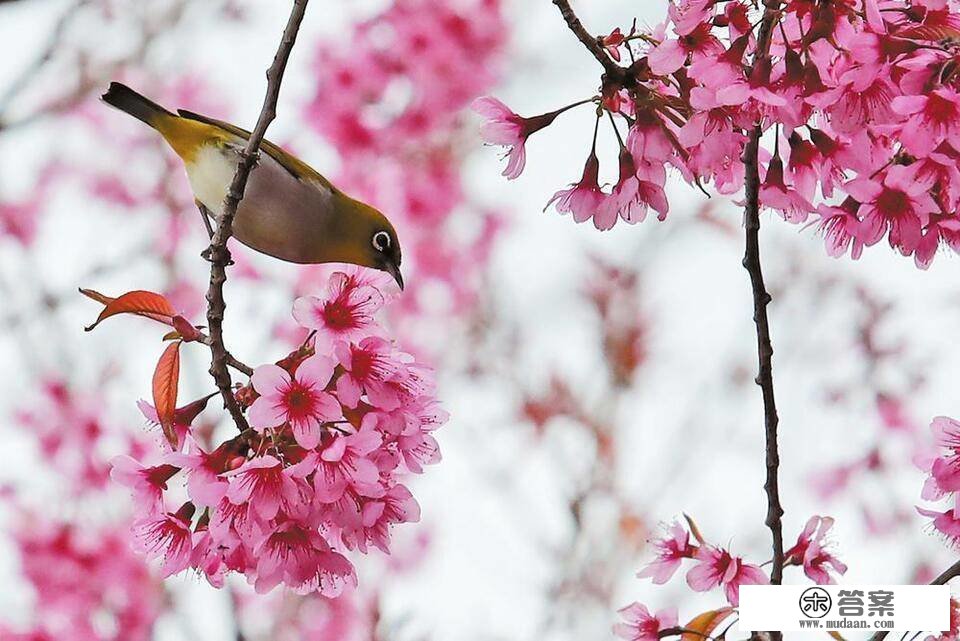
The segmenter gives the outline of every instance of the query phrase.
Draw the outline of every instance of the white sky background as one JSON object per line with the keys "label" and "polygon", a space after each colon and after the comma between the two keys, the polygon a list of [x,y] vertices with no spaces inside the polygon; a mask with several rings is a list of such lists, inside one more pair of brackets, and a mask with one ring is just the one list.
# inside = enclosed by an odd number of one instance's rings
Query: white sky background
{"label": "white sky background", "polygon": [[[593,126],[589,109],[564,116],[528,144],[528,170],[515,182],[502,180],[496,152],[478,147],[464,178],[471,192],[513,210],[512,227],[495,252],[490,275],[496,309],[526,328],[524,349],[517,355],[517,371],[534,388],[554,369],[564,371],[585,395],[597,394],[594,319],[579,294],[592,250],[626,262],[645,260],[646,312],[652,323],[652,366],[641,374],[635,393],[621,406],[623,483],[649,518],[668,520],[684,511],[694,516],[708,538],[756,560],[767,559],[769,542],[764,518],[762,424],[759,389],[730,384],[729,371],[738,364],[754,370],[755,345],[748,277],[740,265],[743,244],[701,227],[670,233],[703,204],[703,195],[676,180],[670,187],[671,216],[602,233],[540,209],[553,192],[579,176]],[[430,528],[433,552],[419,572],[388,585],[387,620],[394,622],[397,639],[606,639],[615,611],[544,632],[541,626],[553,608],[545,594],[556,577],[552,551],[567,545],[571,527],[564,501],[582,480],[586,445],[561,424],[541,443],[513,419],[517,391],[507,382],[469,380],[441,371],[441,397],[454,418],[439,434],[445,460],[413,483],[425,522],[405,529]],[[936,414],[959,415],[958,374],[958,257],[942,253],[926,273],[879,245],[858,262],[829,259],[818,236],[765,214],[761,231],[768,288],[779,294],[771,307],[775,380],[780,411],[785,541],[790,545],[811,513],[837,516],[836,539],[849,570],[847,582],[901,582],[919,554],[943,568],[951,555],[923,530],[919,515],[894,539],[867,540],[853,502],[820,503],[805,489],[811,470],[860,455],[878,428],[870,407],[825,408],[823,387],[857,376],[858,364],[852,359],[853,314],[846,300],[835,297],[818,309],[808,303],[820,279],[842,274],[896,304],[895,322],[883,327],[885,339],[908,338],[910,353],[927,364],[928,387],[907,406],[923,426]],[[253,123],[263,96],[263,71],[271,59],[287,13],[287,2],[249,1],[250,20],[237,24],[212,24],[202,7],[194,10],[148,61],[151,67],[211,77],[238,124]],[[514,31],[509,69],[499,96],[520,113],[540,113],[591,94],[600,69],[565,27],[549,1],[517,0],[510,9]],[[149,394],[149,374],[157,347],[142,325],[122,322],[89,336],[81,332],[94,310],[78,299],[57,312],[70,357],[40,349],[33,364],[17,358],[24,335],[0,336],[0,360],[11,364],[0,381],[0,413],[29,398],[29,369],[68,363],[78,377],[112,358],[138,352],[127,377],[108,391],[111,410],[119,419],[141,424],[133,400]],[[159,276],[141,264],[89,284],[76,281],[90,266],[123,254],[125,237],[143,229],[144,218],[128,222],[80,198],[62,201],[41,230],[42,253],[32,267],[54,291],[65,292],[83,283],[107,291],[149,287]],[[33,57],[66,2],[24,0],[0,11],[0,90]],[[337,158],[313,134],[292,130],[284,115],[308,99],[312,45],[295,48],[270,138],[295,141],[304,158],[322,170],[334,168]],[[31,183],[37,149],[57,142],[56,134],[40,122],[29,130],[0,135],[0,190],[15,193]],[[666,589],[632,578],[643,558],[622,567],[618,605],[638,599],[654,607],[680,603],[682,620],[721,603],[719,594],[690,596],[679,577]],[[234,353],[276,358],[261,328],[242,321],[260,307],[260,300],[228,285],[227,335]],[[576,2],[581,20],[596,34],[632,20],[653,25],[663,14],[665,2]],[[178,577],[205,640],[227,640],[222,596],[192,577]],[[301,44],[337,31],[377,2],[311,2]],[[0,478],[42,488],[29,447],[0,424],[5,436]],[[0,536],[0,618],[29,606],[29,595],[16,586],[16,561]],[[0,241],[0,264],[5,282],[17,282],[24,265],[21,253]],[[894,493],[904,502],[918,502],[922,476],[916,472],[898,477]],[[196,386],[206,367],[199,356],[184,374]],[[737,208],[715,197],[718,213],[738,223]],[[33,294],[18,290],[0,309],[25,305]],[[886,489],[866,487],[880,507],[890,500]],[[670,243],[650,261],[636,249]],[[889,437],[890,456],[902,452],[906,442]],[[172,624],[163,629],[163,641],[183,638]],[[791,275],[791,259],[804,264],[803,279]],[[193,272],[202,287],[204,264],[197,259]],[[26,339],[43,345],[44,337],[29,329]],[[291,269],[254,259],[267,270]],[[881,374],[896,386],[898,371]],[[801,581],[801,573],[791,570],[787,580]]]}

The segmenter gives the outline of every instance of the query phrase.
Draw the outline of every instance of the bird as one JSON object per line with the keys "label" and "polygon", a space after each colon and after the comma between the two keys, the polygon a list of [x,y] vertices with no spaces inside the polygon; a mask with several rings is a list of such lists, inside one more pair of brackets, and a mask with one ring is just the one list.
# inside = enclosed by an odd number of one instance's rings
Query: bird
{"label": "bird", "polygon": [[[404,283],[400,269],[402,254],[396,231],[386,216],[374,207],[347,195],[306,163],[265,139],[261,145],[261,158],[250,174],[243,199],[239,203],[233,225],[233,235],[240,242],[256,251],[296,264],[347,263],[376,269],[390,274],[402,291]],[[182,161],[196,201],[210,212],[220,211],[250,132],[232,124],[182,109],[173,113],[122,83],[112,82],[101,98],[105,103],[138,119],[158,132]]]}

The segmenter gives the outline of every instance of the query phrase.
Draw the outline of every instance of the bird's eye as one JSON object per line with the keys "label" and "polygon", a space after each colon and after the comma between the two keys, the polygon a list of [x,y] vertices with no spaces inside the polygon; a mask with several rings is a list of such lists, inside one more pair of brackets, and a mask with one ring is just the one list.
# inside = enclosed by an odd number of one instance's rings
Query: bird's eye
{"label": "bird's eye", "polygon": [[381,252],[385,252],[390,248],[391,242],[390,235],[384,231],[377,231],[372,238],[372,244],[375,249]]}

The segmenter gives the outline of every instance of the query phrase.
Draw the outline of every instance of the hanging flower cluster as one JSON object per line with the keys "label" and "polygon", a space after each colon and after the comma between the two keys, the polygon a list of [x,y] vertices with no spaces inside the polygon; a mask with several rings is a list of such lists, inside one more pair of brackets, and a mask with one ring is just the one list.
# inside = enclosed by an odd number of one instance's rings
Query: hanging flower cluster
{"label": "hanging flower cluster", "polygon": [[[628,67],[607,59],[600,93],[591,100],[597,106],[597,124],[606,115],[620,141],[617,182],[609,188],[599,184],[596,133],[580,180],[551,199],[557,210],[605,231],[618,221],[641,222],[650,208],[663,220],[669,210],[663,189],[668,167],[692,185],[712,184],[720,194],[735,194],[744,187],[745,166],[742,158],[749,133],[758,125],[768,144],[760,150],[760,206],[778,212],[787,222],[816,224],[823,234],[829,255],[859,257],[864,249],[886,238],[890,246],[926,269],[941,244],[960,252],[960,92],[960,13],[946,0],[840,0],[829,2],[756,3],[739,0],[677,0],[670,4],[668,20],[650,33],[617,30],[599,40],[604,47],[594,55],[630,60]],[[526,140],[569,107],[531,118],[520,117],[493,97],[477,100],[474,107],[488,122],[482,133],[488,142],[509,148],[506,175],[513,179],[524,169]]]}
{"label": "hanging flower cluster", "polygon": [[[419,520],[419,506],[400,478],[440,459],[439,449],[431,433],[448,418],[435,399],[431,372],[393,344],[374,317],[384,304],[389,287],[382,275],[358,270],[333,273],[325,295],[299,298],[294,305],[294,319],[312,334],[297,350],[278,362],[255,368],[249,385],[235,393],[251,427],[214,447],[203,447],[203,439],[192,433],[191,423],[207,403],[207,397],[174,410],[168,391],[176,380],[179,344],[203,339],[201,333],[180,316],[170,318],[159,298],[143,298],[148,292],[136,292],[114,299],[86,292],[107,305],[99,321],[119,311],[118,302],[137,300],[140,307],[123,309],[175,326],[154,378],[155,405],[141,404],[147,419],[162,426],[169,450],[149,465],[126,455],[112,460],[112,477],[133,491],[137,512],[132,534],[146,557],[160,560],[164,577],[191,567],[204,574],[212,585],[220,588],[228,571],[243,573],[261,594],[282,583],[296,592],[338,596],[346,586],[356,584],[355,568],[343,553],[349,549],[366,553],[371,546],[389,552],[392,525]],[[185,480],[186,497],[175,498]],[[164,382],[172,369],[172,382]]]}

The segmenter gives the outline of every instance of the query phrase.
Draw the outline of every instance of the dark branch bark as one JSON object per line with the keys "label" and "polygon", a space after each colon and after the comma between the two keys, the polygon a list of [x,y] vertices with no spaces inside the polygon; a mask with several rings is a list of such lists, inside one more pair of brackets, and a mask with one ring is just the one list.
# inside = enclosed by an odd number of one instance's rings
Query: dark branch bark
{"label": "dark branch bark", "polygon": [[[750,275],[758,349],[759,370],[755,381],[761,388],[764,408],[766,477],[764,488],[767,498],[766,526],[771,530],[773,553],[770,580],[772,584],[781,584],[784,559],[782,527],[783,508],[780,501],[778,478],[779,463],[778,440],[778,416],[775,402],[772,367],[772,347],[767,309],[771,297],[765,287],[760,258],[759,232],[760,228],[759,207],[759,151],[762,127],[759,121],[751,131],[742,158],[745,165],[745,192],[746,200],[744,221],[746,238],[743,265]],[[779,0],[767,0],[759,34],[753,65],[760,63],[768,56],[772,34],[778,16]],[[778,641],[783,635],[779,632],[770,632],[772,641]]]}
{"label": "dark branch bark", "polygon": [[240,155],[240,160],[220,212],[217,218],[217,226],[207,251],[207,257],[211,264],[209,286],[207,294],[207,320],[209,328],[209,344],[211,351],[211,363],[209,371],[221,393],[226,407],[241,433],[249,427],[235,396],[228,367],[230,356],[224,344],[223,331],[223,321],[226,307],[222,288],[227,279],[226,268],[231,262],[230,253],[226,245],[232,234],[233,221],[239,204],[243,197],[249,175],[258,159],[260,146],[269,125],[274,119],[283,75],[306,9],[308,0],[295,0],[276,55],[267,73],[267,89],[262,108],[256,125]]}
{"label": "dark branch bark", "polygon": [[[929,583],[932,585],[945,585],[952,579],[960,576],[960,561],[958,561]],[[885,630],[874,634],[870,639],[870,641],[881,641],[889,634]]]}
{"label": "dark branch bark", "polygon": [[568,0],[553,0],[570,30],[571,30],[604,68],[605,72],[613,79],[619,79],[625,74],[625,69],[613,61],[600,43],[597,37],[591,35],[585,28],[571,7]]}

